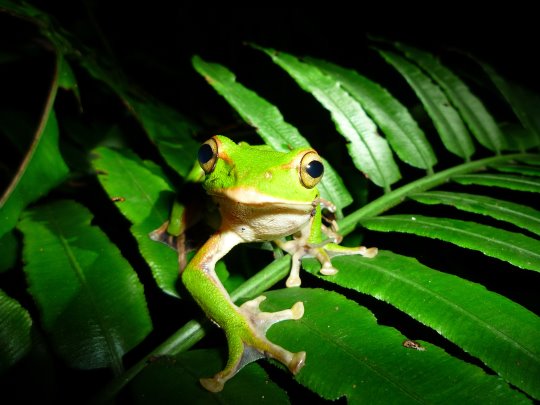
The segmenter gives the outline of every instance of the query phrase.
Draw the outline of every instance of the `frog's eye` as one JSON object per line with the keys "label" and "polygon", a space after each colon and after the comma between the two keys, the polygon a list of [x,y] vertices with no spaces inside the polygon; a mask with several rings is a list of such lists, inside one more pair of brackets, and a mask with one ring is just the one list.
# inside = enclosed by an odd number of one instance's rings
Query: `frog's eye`
{"label": "frog's eye", "polygon": [[318,154],[314,151],[309,151],[302,157],[299,170],[301,183],[307,188],[309,189],[314,187],[318,184],[322,177],[324,172],[324,166],[321,159]]}
{"label": "frog's eye", "polygon": [[216,141],[213,137],[200,146],[198,153],[198,160],[201,167],[207,175],[214,170],[214,168],[218,159],[218,146]]}

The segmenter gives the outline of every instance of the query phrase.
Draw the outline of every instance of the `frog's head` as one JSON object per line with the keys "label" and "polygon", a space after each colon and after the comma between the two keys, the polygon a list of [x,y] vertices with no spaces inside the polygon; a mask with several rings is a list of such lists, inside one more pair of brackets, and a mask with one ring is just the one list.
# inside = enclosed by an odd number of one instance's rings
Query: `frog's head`
{"label": "frog's head", "polygon": [[288,152],[280,152],[273,150],[267,146],[253,146],[243,143],[237,144],[225,136],[216,135],[204,143],[200,148],[198,154],[199,163],[206,174],[203,185],[209,195],[224,197],[239,203],[250,205],[285,205],[290,206],[312,204],[318,199],[319,193],[316,186],[323,176],[324,168],[321,158],[316,151],[310,148],[295,149]]}

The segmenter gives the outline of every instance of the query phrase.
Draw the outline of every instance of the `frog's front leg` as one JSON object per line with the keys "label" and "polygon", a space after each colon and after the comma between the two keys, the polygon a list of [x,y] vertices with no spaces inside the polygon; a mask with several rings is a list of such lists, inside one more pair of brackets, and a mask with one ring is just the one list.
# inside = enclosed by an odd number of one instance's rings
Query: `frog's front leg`
{"label": "frog's front leg", "polygon": [[[342,237],[337,233],[338,229],[337,222],[333,219],[325,218],[326,221],[330,223],[330,227],[326,227],[322,225],[322,214],[320,206],[318,206],[308,224],[289,241],[276,240],[275,243],[282,249],[288,252],[292,257],[292,262],[290,274],[286,282],[286,287],[296,287],[301,285],[301,280],[299,274],[302,257],[315,257],[321,264],[321,268],[320,273],[326,275],[334,275],[339,271],[332,265],[331,258],[335,256],[344,255],[359,255],[370,258],[375,257],[378,252],[378,248],[367,248],[363,246],[353,247],[346,247],[338,244]],[[325,201],[324,207],[329,208],[326,204],[332,203]]]}
{"label": "frog's front leg", "polygon": [[291,372],[296,373],[302,368],[305,360],[305,352],[292,353],[269,341],[265,335],[268,328],[274,323],[288,319],[300,319],[303,315],[304,308],[302,303],[298,302],[290,309],[273,313],[261,312],[258,305],[266,298],[261,296],[238,307],[231,301],[230,297],[217,277],[214,269],[215,263],[236,245],[245,241],[235,233],[230,231],[215,233],[204,245],[190,262],[182,273],[182,281],[195,300],[211,320],[223,328],[228,342],[229,356],[227,363],[224,369],[211,378],[201,379],[201,384],[210,391],[217,392],[222,390],[225,382],[234,376],[243,366],[264,356],[275,358],[289,368]]}
{"label": "frog's front leg", "polygon": [[334,243],[327,243],[323,247],[314,249],[313,253],[321,264],[321,268],[320,273],[324,275],[334,275],[339,271],[331,264],[331,258],[336,256],[345,255],[360,255],[368,258],[372,258],[376,256],[378,252],[378,249],[374,247],[370,248],[365,247],[365,246],[349,247],[342,246]]}

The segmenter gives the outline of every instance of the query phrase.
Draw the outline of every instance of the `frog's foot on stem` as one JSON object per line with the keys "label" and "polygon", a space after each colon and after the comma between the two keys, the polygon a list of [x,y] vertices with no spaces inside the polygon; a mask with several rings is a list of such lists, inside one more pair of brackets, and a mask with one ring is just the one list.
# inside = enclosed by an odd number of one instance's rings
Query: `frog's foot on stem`
{"label": "frog's foot on stem", "polygon": [[304,366],[306,354],[304,351],[293,353],[269,341],[265,335],[269,327],[275,323],[285,320],[296,320],[302,318],[304,311],[303,302],[297,302],[289,309],[272,313],[268,312],[262,312],[259,308],[260,303],[267,297],[261,296],[253,300],[248,301],[238,308],[238,312],[242,320],[229,330],[225,330],[229,347],[229,357],[226,367],[211,378],[204,378],[200,380],[203,387],[212,392],[221,392],[226,381],[231,378],[244,366],[262,357],[274,358],[282,363],[295,375]]}

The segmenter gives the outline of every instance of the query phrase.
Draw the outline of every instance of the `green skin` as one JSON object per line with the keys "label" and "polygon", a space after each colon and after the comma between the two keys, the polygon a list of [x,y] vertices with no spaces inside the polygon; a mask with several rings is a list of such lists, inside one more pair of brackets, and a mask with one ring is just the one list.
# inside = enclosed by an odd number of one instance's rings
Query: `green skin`
{"label": "green skin", "polygon": [[[315,186],[322,176],[322,170],[304,170],[308,163],[321,160],[315,151],[308,148],[296,149],[286,153],[274,151],[266,146],[251,146],[243,143],[237,144],[225,137],[216,135],[204,144],[199,155],[199,161],[206,174],[203,183],[205,189],[219,207],[221,222],[219,229],[212,235],[183,270],[181,276],[184,285],[209,318],[224,330],[228,342],[229,356],[226,367],[211,378],[201,379],[201,384],[211,392],[222,391],[225,382],[231,378],[245,365],[262,357],[271,357],[283,363],[294,374],[298,373],[305,363],[306,352],[292,353],[269,341],[264,334],[273,323],[289,319],[300,319],[304,312],[303,302],[298,302],[290,309],[272,313],[264,313],[259,310],[259,305],[266,297],[261,296],[238,307],[232,301],[214,272],[215,264],[235,246],[241,243],[261,241],[274,241],[278,246],[292,255],[292,269],[286,284],[288,288],[300,286],[299,273],[301,258],[307,256],[316,257],[322,264],[321,273],[328,275],[337,273],[329,258],[335,255],[359,254],[370,258],[377,254],[377,249],[362,247],[347,248],[337,245],[341,240],[334,220],[330,229],[322,224],[322,207],[331,211],[335,210],[334,205],[320,198],[319,193]],[[293,239],[285,241],[285,237],[293,234]],[[323,167],[317,163],[312,166]]]}

